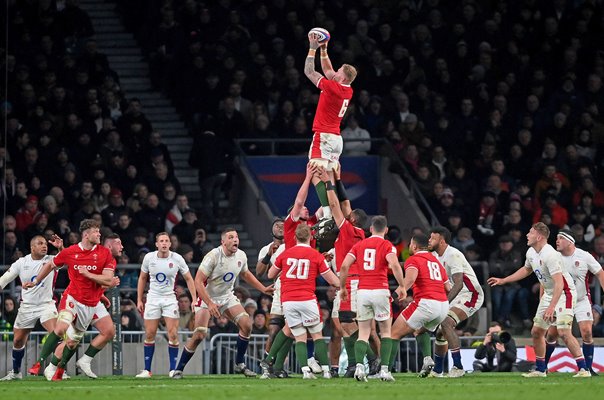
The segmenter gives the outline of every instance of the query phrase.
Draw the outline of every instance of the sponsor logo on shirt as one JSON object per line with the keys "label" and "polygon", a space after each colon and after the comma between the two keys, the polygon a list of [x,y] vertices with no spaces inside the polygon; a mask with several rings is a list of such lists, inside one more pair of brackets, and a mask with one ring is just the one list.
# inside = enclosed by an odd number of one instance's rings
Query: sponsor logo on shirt
{"label": "sponsor logo on shirt", "polygon": [[98,267],[95,265],[74,265],[75,270],[84,269],[91,271],[93,271],[97,270]]}

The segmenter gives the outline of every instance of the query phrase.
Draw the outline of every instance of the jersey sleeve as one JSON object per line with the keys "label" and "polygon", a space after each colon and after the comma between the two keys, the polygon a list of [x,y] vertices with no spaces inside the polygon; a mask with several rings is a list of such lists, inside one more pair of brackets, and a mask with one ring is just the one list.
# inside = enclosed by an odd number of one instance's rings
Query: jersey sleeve
{"label": "jersey sleeve", "polygon": [[602,271],[602,267],[598,261],[590,254],[587,252],[585,252],[586,264],[587,262],[588,270],[594,275],[595,275],[601,271]]}
{"label": "jersey sleeve", "polygon": [[458,253],[453,253],[451,259],[449,262],[449,265],[451,272],[452,275],[459,273],[463,273],[464,272],[463,265],[463,261],[460,254]]}
{"label": "jersey sleeve", "polygon": [[179,271],[181,274],[182,275],[187,274],[185,273],[189,272],[189,268],[186,262],[182,256],[177,254],[178,257],[175,258],[178,265]]}
{"label": "jersey sleeve", "polygon": [[249,271],[248,264],[247,256],[242,250],[238,250],[241,251],[242,256],[242,260],[243,264],[241,270],[241,272],[245,272]]}
{"label": "jersey sleeve", "polygon": [[552,252],[547,258],[545,262],[546,267],[548,270],[551,276],[564,272],[564,267],[561,255],[556,252]]}
{"label": "jersey sleeve", "polygon": [[59,267],[63,266],[67,261],[67,258],[69,254],[70,250],[70,248],[65,248],[57,254],[55,256],[52,261],[54,265],[54,266]]}
{"label": "jersey sleeve", "polygon": [[317,83],[317,86],[320,90],[325,91],[333,91],[334,89],[334,85],[337,85],[337,83],[328,79],[325,77],[321,77]]}
{"label": "jersey sleeve", "polygon": [[9,268],[0,278],[0,288],[3,289],[18,276],[21,270],[21,265],[25,259],[21,258],[14,262]]}
{"label": "jersey sleeve", "polygon": [[329,272],[331,270],[328,263],[323,255],[319,253],[317,259],[319,269],[319,273],[322,275]]}
{"label": "jersey sleeve", "polygon": [[148,275],[149,271],[150,258],[152,254],[153,253],[147,253],[144,257],[141,266],[141,271],[147,273]]}
{"label": "jersey sleeve", "polygon": [[358,243],[354,244],[347,254],[352,256],[355,260],[359,257],[357,257],[359,246],[360,248],[360,243],[363,243],[361,242],[356,242]]}
{"label": "jersey sleeve", "polygon": [[204,257],[199,267],[199,271],[201,271],[205,276],[209,278],[213,271],[217,263],[218,252],[216,250],[212,250]]}
{"label": "jersey sleeve", "polygon": [[282,265],[284,257],[283,256],[284,253],[281,253],[276,259],[273,265],[275,267],[280,270],[282,269]]}
{"label": "jersey sleeve", "polygon": [[419,268],[416,263],[415,259],[416,258],[412,256],[405,261],[404,266],[404,270],[406,271],[410,268],[415,268],[413,269],[419,270]]}
{"label": "jersey sleeve", "polygon": [[262,247],[258,253],[258,261],[262,260],[268,253],[270,247],[270,243],[269,245],[264,245],[266,246]]}

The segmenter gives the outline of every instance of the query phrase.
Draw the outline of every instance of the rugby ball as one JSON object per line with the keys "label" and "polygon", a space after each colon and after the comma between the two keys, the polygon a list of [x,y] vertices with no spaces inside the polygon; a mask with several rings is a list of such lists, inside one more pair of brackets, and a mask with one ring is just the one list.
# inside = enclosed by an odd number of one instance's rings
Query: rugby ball
{"label": "rugby ball", "polygon": [[319,37],[319,43],[327,42],[330,38],[330,34],[326,29],[318,27],[316,27],[311,29],[308,33],[309,37],[311,33],[316,33]]}

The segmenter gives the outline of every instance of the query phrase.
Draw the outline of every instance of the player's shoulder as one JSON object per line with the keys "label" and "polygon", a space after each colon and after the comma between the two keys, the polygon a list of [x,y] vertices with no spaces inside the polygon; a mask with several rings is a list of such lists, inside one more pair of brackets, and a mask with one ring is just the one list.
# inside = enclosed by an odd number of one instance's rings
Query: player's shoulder
{"label": "player's shoulder", "polygon": [[237,249],[237,252],[235,254],[236,258],[240,260],[247,260],[247,254],[241,249]]}
{"label": "player's shoulder", "polygon": [[185,264],[186,266],[186,262],[183,256],[175,252],[171,251],[170,252],[170,257],[174,260],[179,263]]}

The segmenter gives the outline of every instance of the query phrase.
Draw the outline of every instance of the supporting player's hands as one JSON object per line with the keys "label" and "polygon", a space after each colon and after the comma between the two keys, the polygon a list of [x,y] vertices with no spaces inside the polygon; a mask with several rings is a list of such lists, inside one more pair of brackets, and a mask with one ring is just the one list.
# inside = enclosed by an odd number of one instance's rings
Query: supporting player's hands
{"label": "supporting player's hands", "polygon": [[214,302],[210,301],[207,305],[208,310],[211,316],[214,317],[219,318],[220,316],[220,312],[218,307]]}
{"label": "supporting player's hands", "polygon": [[310,179],[311,178],[317,173],[318,167],[316,164],[310,161],[307,163],[306,170],[306,177]]}
{"label": "supporting player's hands", "polygon": [[317,172],[317,174],[316,174],[319,179],[324,182],[328,182],[330,181],[330,177],[329,174],[326,169],[322,167],[318,167]]}
{"label": "supporting player's hands", "polygon": [[271,285],[265,287],[265,288],[262,292],[267,295],[272,296],[275,290],[274,285],[275,284],[271,284]]}
{"label": "supporting player's hands", "polygon": [[491,286],[500,286],[505,284],[505,282],[504,278],[500,278],[490,277],[492,278],[488,278],[487,283]]}
{"label": "supporting player's hands", "polygon": [[53,234],[49,240],[47,241],[56,248],[60,250],[61,250],[64,248],[63,243],[63,239],[59,236],[57,234]]}
{"label": "supporting player's hands", "polygon": [[546,322],[552,323],[555,322],[556,318],[555,313],[555,305],[550,305],[545,311],[543,315],[543,320]]}
{"label": "supporting player's hands", "polygon": [[334,256],[332,252],[324,252],[322,254],[327,262],[331,262],[333,260]]}
{"label": "supporting player's hands", "polygon": [[111,305],[111,301],[104,295],[102,295],[100,301],[105,307],[107,309],[109,309]]}
{"label": "supporting player's hands", "polygon": [[341,166],[340,162],[337,162],[337,166],[332,169],[334,178],[336,181],[341,179]]}
{"label": "supporting player's hands", "polygon": [[407,295],[405,288],[401,286],[399,286],[395,289],[395,293],[398,295],[397,300],[398,303],[401,303],[406,299]]}
{"label": "supporting player's hands", "polygon": [[348,300],[349,296],[348,291],[346,287],[341,287],[339,292],[340,298],[342,302],[346,302]]}

